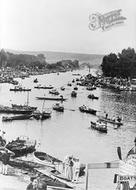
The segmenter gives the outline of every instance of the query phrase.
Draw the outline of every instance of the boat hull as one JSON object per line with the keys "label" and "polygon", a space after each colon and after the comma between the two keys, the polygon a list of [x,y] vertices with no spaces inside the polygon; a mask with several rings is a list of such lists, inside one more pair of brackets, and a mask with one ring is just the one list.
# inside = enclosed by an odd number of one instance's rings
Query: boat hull
{"label": "boat hull", "polygon": [[41,100],[45,100],[58,101],[65,101],[67,99],[63,98],[56,98],[44,97],[36,97],[36,99]]}
{"label": "boat hull", "polygon": [[98,111],[91,109],[84,109],[81,107],[79,107],[79,110],[84,113],[88,113],[91,114],[96,115],[96,112]]}
{"label": "boat hull", "polygon": [[114,120],[107,118],[103,117],[99,117],[100,120],[105,122],[113,124],[119,126],[123,125],[123,123],[114,121]]}
{"label": "boat hull", "polygon": [[103,128],[99,126],[98,128],[97,125],[95,122],[91,122],[91,128],[92,128],[98,131],[103,133],[107,133],[107,128]]}

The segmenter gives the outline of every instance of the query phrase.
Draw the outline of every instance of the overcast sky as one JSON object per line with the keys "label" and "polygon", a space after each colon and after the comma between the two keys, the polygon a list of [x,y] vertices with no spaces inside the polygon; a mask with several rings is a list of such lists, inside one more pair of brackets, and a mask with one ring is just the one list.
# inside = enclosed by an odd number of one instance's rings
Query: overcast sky
{"label": "overcast sky", "polygon": [[[103,54],[113,52],[119,52],[124,48],[131,47],[136,48],[136,0],[2,0],[2,29],[1,33],[2,41],[2,47],[5,48],[17,50],[40,51],[54,51],[71,52],[88,53]],[[89,24],[89,15],[98,12],[102,14],[106,13],[113,10],[117,10],[118,9],[122,9],[122,16],[126,17],[125,24],[121,26],[114,27],[110,30],[106,31],[102,31],[101,29],[95,31],[91,31],[88,26]]]}

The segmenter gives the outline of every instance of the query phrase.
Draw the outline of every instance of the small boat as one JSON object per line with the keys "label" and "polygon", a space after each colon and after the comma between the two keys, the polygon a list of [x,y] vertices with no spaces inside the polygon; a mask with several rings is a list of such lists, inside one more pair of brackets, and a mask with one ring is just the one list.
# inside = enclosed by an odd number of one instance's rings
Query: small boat
{"label": "small boat", "polygon": [[73,91],[71,93],[71,97],[77,97],[77,92]]}
{"label": "small boat", "polygon": [[63,91],[65,90],[65,87],[61,86],[63,87],[59,88]]}
{"label": "small boat", "polygon": [[34,111],[31,110],[29,110],[22,108],[12,107],[4,106],[0,106],[0,113],[14,114],[30,114]]}
{"label": "small boat", "polygon": [[43,120],[51,118],[51,111],[45,110],[41,111],[43,112],[38,111],[34,112],[32,116],[34,117],[32,118],[35,118],[37,120]]}
{"label": "small boat", "polygon": [[38,108],[36,107],[26,105],[12,104],[12,108],[22,109],[34,111]]}
{"label": "small boat", "polygon": [[38,78],[34,79],[33,83],[34,81],[34,83],[38,83],[38,79],[36,79]]}
{"label": "small boat", "polygon": [[36,99],[41,100],[45,100],[58,101],[65,101],[67,99],[62,97],[64,96],[57,97],[59,98],[48,97],[42,96],[44,97],[36,97]]}
{"label": "small boat", "polygon": [[49,155],[50,154],[44,153],[46,152],[35,151],[34,154],[35,158],[41,161],[41,163],[45,164],[43,163],[56,164],[61,164],[62,162],[62,161],[54,157]]}
{"label": "small boat", "polygon": [[55,103],[57,104],[53,105],[53,110],[55,110],[59,112],[64,112],[64,106],[59,104],[60,103]]}
{"label": "small boat", "polygon": [[51,86],[44,86],[38,85],[33,88],[40,89],[53,89],[53,86],[49,85]]}
{"label": "small boat", "polygon": [[72,82],[73,83],[76,81],[73,79]]}
{"label": "small boat", "polygon": [[71,75],[76,76],[80,76],[82,74],[76,73],[78,74],[74,73]]}
{"label": "small boat", "polygon": [[[36,151],[34,153],[35,160],[39,161],[39,163],[47,165],[48,164],[53,166],[54,165],[58,165],[63,164],[63,160],[62,162],[61,160],[50,155],[44,152]],[[85,171],[85,164],[82,164],[81,162],[80,169],[79,177],[84,176],[85,172],[84,169]],[[61,175],[60,178],[62,178]]]}
{"label": "small boat", "polygon": [[26,137],[18,137],[17,139],[13,140],[6,145],[6,148],[15,153],[15,157],[18,157],[26,155],[29,153],[31,153],[35,151],[36,141],[32,141],[28,139],[30,138]]}
{"label": "small boat", "polygon": [[99,99],[99,97],[97,97],[93,94],[89,94],[88,97],[90,99]]}
{"label": "small boat", "polygon": [[74,87],[74,90],[78,90],[78,87]]}
{"label": "small boat", "polygon": [[55,95],[59,95],[59,92],[55,89],[53,89],[49,91],[49,93]]}
{"label": "small boat", "polygon": [[49,119],[51,116],[51,112],[43,111],[42,111],[40,119],[42,120]]}
{"label": "small boat", "polygon": [[101,122],[101,121],[98,120],[97,122],[92,122],[91,120],[91,128],[92,128],[98,131],[103,133],[107,133],[107,125],[106,124]]}
{"label": "small boat", "polygon": [[19,115],[10,117],[3,116],[2,119],[3,122],[17,120],[24,120],[32,118],[32,115],[30,114],[21,114],[23,115]]}
{"label": "small boat", "polygon": [[85,89],[91,91],[96,89],[96,87],[94,86],[89,86]]}
{"label": "small boat", "polygon": [[72,84],[70,83],[68,83],[67,86],[72,86]]}
{"label": "small boat", "polygon": [[93,109],[86,107],[88,106],[82,105],[84,106],[80,106],[79,109],[81,112],[88,113],[95,115],[96,115],[96,113],[97,111]]}
{"label": "small boat", "polygon": [[31,89],[22,87],[20,86],[15,86],[14,88],[10,88],[10,91],[20,92],[25,91],[31,91]]}
{"label": "small boat", "polygon": [[102,121],[113,124],[114,125],[120,126],[124,124],[120,121],[122,120],[113,119],[111,118],[107,118],[103,116],[99,116],[99,119]]}

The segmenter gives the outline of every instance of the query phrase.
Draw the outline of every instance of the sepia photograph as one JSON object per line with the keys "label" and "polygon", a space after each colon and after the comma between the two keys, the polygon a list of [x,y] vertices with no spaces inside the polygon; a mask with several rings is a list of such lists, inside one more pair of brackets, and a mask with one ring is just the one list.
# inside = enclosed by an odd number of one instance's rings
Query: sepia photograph
{"label": "sepia photograph", "polygon": [[100,0],[0,0],[0,190],[136,190],[136,0]]}

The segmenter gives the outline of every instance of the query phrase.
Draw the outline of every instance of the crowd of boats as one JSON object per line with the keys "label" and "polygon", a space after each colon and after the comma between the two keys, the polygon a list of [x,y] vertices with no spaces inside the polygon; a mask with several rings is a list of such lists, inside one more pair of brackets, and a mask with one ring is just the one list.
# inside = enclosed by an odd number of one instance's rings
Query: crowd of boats
{"label": "crowd of boats", "polygon": [[[68,188],[73,188],[66,182],[71,182],[73,181],[65,176],[64,170],[65,166],[65,162],[64,161],[53,156],[48,154],[48,153],[37,150],[37,142],[38,141],[29,139],[29,137],[25,136],[21,136],[9,142],[6,142],[5,137],[4,138],[5,133],[4,131],[0,131],[1,132],[0,137],[0,160],[3,153],[6,151],[10,154],[10,158],[9,165],[16,168],[23,170],[27,174],[31,176],[36,174],[45,181],[47,185],[52,186],[56,186]],[[81,163],[80,162],[79,169],[79,174],[78,178],[85,175],[85,164]],[[76,161],[76,158],[73,157],[73,161],[77,162]],[[29,155],[28,157],[26,156]]]}
{"label": "crowd of boats", "polygon": [[[11,114],[16,114],[13,116],[3,116],[2,119],[3,122],[8,121],[19,120],[34,119],[39,120],[43,120],[51,118],[52,110],[54,110],[60,112],[64,112],[65,108],[64,109],[63,101],[65,101],[68,99],[63,97],[58,90],[51,85],[47,86],[39,84],[33,88],[37,89],[46,89],[50,91],[48,93],[52,96],[39,96],[35,98],[38,100],[43,100],[43,106],[42,111],[37,110],[37,107],[29,106],[29,91],[31,91],[31,89],[30,88],[26,88],[19,85],[15,86],[14,89],[10,88],[10,91],[27,91],[28,93],[27,100],[27,104],[21,105],[16,104],[12,104],[10,108],[10,106],[0,106],[0,113]],[[107,132],[107,123],[109,123],[118,126],[115,128],[117,128],[124,124],[117,118],[109,118],[106,116],[101,116],[97,115],[97,110],[90,107],[86,105],[82,105],[78,108],[80,112],[85,113],[91,114],[99,118],[98,119],[98,120],[94,122],[95,121],[91,121],[91,128],[95,129],[101,132]],[[97,89],[98,83],[96,86],[96,77],[95,77],[90,74],[89,74],[85,76],[81,76],[79,73],[78,78],[74,78],[72,81],[67,83],[67,86],[71,88],[72,87],[74,88],[71,92],[71,96],[72,98],[76,98],[78,93],[78,85],[81,86],[85,86],[86,90],[93,91]],[[61,103],[57,103],[53,104],[52,108],[48,109],[46,108],[45,110],[44,106],[45,100],[58,101]],[[93,99],[98,100],[99,98],[92,93],[87,96],[90,99],[95,100]],[[61,86],[59,91],[65,91],[66,86]],[[33,82],[38,84],[38,80],[36,77]]]}

